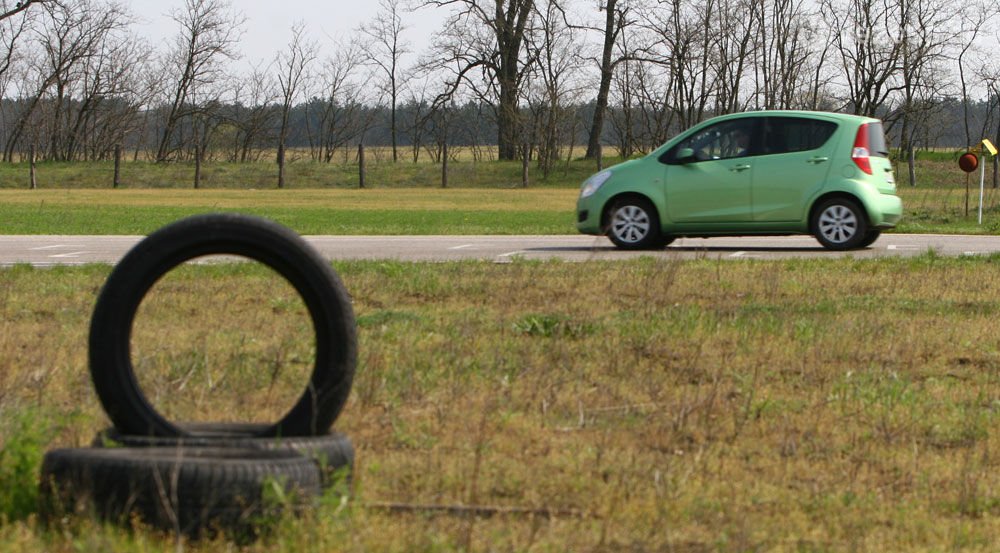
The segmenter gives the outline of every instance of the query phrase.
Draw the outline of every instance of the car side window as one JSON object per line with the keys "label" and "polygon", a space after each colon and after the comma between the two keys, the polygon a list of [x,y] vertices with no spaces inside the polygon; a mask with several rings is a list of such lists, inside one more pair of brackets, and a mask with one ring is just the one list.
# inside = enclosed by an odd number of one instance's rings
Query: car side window
{"label": "car side window", "polygon": [[754,151],[753,145],[754,123],[754,118],[743,118],[719,123],[703,129],[688,137],[673,147],[664,158],[667,163],[676,163],[682,160],[677,159],[678,152],[685,149],[692,149],[696,161],[721,160],[753,155]]}
{"label": "car side window", "polygon": [[761,151],[762,155],[778,154],[812,150],[822,147],[829,139],[837,128],[836,123],[812,119],[792,117],[768,117],[764,125],[763,147]]}

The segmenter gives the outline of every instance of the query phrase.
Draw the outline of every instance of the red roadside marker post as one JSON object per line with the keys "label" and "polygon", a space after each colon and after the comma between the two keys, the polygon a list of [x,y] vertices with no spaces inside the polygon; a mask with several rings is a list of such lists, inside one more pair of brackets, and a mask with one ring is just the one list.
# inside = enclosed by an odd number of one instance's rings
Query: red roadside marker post
{"label": "red roadside marker post", "polygon": [[973,173],[978,167],[980,170],[980,190],[977,223],[981,225],[984,197],[985,169],[985,164],[981,163],[981,159],[984,155],[984,151],[995,157],[998,152],[997,148],[987,139],[983,139],[978,147],[963,154],[959,158],[958,163],[961,170],[967,173]]}

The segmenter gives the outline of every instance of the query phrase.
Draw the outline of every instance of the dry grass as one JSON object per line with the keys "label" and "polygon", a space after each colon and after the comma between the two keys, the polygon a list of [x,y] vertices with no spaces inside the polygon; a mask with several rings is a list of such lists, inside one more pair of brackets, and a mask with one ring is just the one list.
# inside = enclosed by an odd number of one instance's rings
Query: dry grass
{"label": "dry grass", "polygon": [[[304,521],[291,521],[252,551],[992,551],[1000,536],[1000,432],[1000,339],[995,321],[1000,299],[997,259],[942,259],[930,254],[916,259],[752,262],[642,260],[625,263],[402,264],[391,261],[337,264],[355,302],[361,339],[359,372],[350,402],[337,426],[353,438],[359,455],[353,499],[343,504],[335,497]],[[149,382],[161,392],[178,381],[169,375],[194,373],[187,383],[229,382],[203,394],[160,393],[158,405],[185,420],[217,420],[272,413],[248,409],[272,381],[276,399],[295,393],[294,379],[261,379],[261,374],[297,374],[311,344],[295,302],[263,269],[227,265],[185,269],[155,291],[165,294],[140,322],[170,356],[151,356]],[[20,412],[40,413],[34,424],[58,430],[46,434],[42,446],[82,445],[104,424],[85,369],[85,337],[90,308],[106,268],[0,270],[0,434],[9,444],[11,423]],[[176,544],[143,532],[132,536],[72,519],[60,531],[43,530],[28,519],[0,525],[0,550],[167,551]],[[393,514],[373,506],[380,502],[529,508],[537,514],[471,518],[418,510]],[[229,545],[187,544],[192,550],[214,551]]]}

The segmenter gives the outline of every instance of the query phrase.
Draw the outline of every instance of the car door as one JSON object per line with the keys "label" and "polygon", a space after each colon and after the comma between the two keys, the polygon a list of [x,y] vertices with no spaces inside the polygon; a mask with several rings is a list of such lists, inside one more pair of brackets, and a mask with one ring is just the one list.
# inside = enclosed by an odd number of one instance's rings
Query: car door
{"label": "car door", "polygon": [[839,126],[832,120],[801,117],[769,116],[762,123],[762,143],[760,155],[756,157],[752,183],[753,220],[759,222],[786,222],[799,221],[804,217],[808,202],[825,183],[833,161],[832,156],[837,141],[832,139]]}
{"label": "car door", "polygon": [[724,121],[696,131],[672,148],[664,155],[667,214],[673,223],[717,223],[746,222],[752,220],[752,207],[751,188],[755,157],[759,117],[744,117]]}

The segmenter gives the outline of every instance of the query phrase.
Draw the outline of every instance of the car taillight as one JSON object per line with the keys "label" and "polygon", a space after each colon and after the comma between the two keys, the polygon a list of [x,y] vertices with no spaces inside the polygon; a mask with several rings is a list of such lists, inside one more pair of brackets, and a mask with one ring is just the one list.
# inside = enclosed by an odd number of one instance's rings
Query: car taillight
{"label": "car taillight", "polygon": [[858,129],[855,139],[851,157],[854,162],[861,170],[870,175],[873,175],[870,162],[870,154],[868,132],[868,124],[862,124]]}

